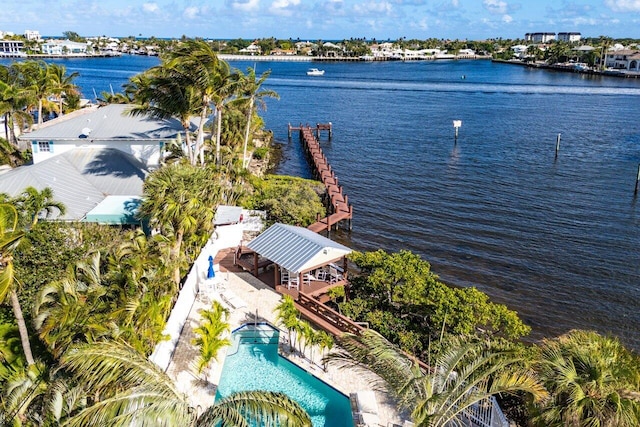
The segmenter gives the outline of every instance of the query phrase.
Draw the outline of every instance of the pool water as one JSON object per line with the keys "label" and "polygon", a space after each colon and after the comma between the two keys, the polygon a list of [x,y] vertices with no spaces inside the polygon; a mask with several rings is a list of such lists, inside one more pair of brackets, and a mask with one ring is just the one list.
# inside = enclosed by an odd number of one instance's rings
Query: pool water
{"label": "pool water", "polygon": [[275,391],[284,393],[301,405],[310,416],[314,427],[353,427],[352,413],[348,397],[278,354],[278,332],[268,327],[264,327],[256,332],[253,328],[243,329],[233,332],[232,339],[233,344],[226,357],[216,395],[216,401],[235,392],[257,390]]}

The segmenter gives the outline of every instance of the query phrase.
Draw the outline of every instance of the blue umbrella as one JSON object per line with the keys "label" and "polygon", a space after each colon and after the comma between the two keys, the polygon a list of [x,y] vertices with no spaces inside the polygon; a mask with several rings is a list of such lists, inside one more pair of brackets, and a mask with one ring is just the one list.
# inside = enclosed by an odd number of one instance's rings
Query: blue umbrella
{"label": "blue umbrella", "polygon": [[207,273],[207,279],[211,279],[215,277],[214,264],[214,258],[210,255],[208,259],[209,263],[209,265]]}

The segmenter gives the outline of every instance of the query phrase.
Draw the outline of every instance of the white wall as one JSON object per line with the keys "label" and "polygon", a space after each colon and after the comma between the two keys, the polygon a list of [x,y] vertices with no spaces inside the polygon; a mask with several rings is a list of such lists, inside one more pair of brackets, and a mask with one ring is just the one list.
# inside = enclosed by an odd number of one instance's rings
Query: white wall
{"label": "white wall", "polygon": [[169,340],[160,342],[156,347],[149,359],[165,371],[168,367],[173,353],[178,343],[182,330],[199,291],[199,285],[204,279],[209,264],[208,259],[210,255],[215,258],[219,250],[237,247],[241,242],[244,227],[241,223],[236,225],[218,226],[194,263],[187,277],[165,327],[162,334],[169,336]]}

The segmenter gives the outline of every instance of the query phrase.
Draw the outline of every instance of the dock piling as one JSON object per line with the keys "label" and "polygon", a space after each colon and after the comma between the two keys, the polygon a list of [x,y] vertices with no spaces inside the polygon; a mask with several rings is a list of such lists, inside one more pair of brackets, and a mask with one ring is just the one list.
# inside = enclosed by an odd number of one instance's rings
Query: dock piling
{"label": "dock piling", "polygon": [[560,150],[561,133],[558,133],[556,143],[555,154],[555,158],[559,157],[558,156],[559,148]]}
{"label": "dock piling", "polygon": [[640,181],[640,164],[638,164],[638,169],[635,186],[634,195],[637,195],[638,193]]}

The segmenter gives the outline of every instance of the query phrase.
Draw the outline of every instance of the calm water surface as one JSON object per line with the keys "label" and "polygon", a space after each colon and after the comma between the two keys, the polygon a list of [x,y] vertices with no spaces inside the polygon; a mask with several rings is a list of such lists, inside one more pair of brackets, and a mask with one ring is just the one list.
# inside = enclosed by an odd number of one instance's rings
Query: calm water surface
{"label": "calm water surface", "polygon": [[[272,70],[267,86],[279,93],[281,100],[268,100],[265,121],[283,147],[284,158],[278,173],[310,176],[297,138],[287,142],[287,124],[333,122],[334,138],[321,143],[354,208],[354,231],[332,235],[355,249],[411,250],[422,255],[445,282],[461,286],[475,286],[518,312],[534,330],[532,338],[559,334],[573,328],[589,328],[618,335],[637,350],[640,344],[640,205],[633,193],[640,156],[640,80],[594,77],[544,71],[480,60],[403,63],[323,63],[324,77],[306,77],[307,63],[257,63],[258,72]],[[124,57],[109,59],[63,61],[67,68],[82,73],[78,81],[88,98],[112,86],[116,92],[129,76],[158,63],[156,58]],[[463,120],[458,139],[455,144],[452,119]],[[559,157],[554,156],[557,133],[562,133]],[[243,70],[253,63],[231,63]]]}

